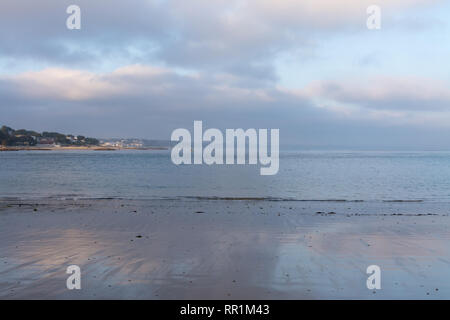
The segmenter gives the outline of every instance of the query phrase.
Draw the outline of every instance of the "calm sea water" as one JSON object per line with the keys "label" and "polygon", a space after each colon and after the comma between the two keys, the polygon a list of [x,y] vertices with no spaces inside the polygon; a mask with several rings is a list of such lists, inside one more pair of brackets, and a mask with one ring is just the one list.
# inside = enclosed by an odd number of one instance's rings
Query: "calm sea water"
{"label": "calm sea water", "polygon": [[439,201],[450,202],[450,152],[281,152],[279,173],[274,176],[260,176],[258,166],[186,166],[176,166],[171,163],[169,151],[118,151],[112,152],[90,151],[21,151],[19,152],[0,152],[0,198],[16,197],[25,199],[48,197],[61,199],[68,198],[113,198],[142,199],[188,197],[261,197],[306,200],[363,200],[367,201],[410,200]]}

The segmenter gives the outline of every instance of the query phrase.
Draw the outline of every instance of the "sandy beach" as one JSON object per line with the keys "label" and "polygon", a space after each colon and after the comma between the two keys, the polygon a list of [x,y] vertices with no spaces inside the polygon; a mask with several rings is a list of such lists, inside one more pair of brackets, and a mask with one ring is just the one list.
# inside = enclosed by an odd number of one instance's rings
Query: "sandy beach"
{"label": "sandy beach", "polygon": [[[443,204],[415,202],[383,202],[285,201],[181,198],[166,200],[75,199],[63,200],[38,200],[28,201],[9,199],[0,201],[0,299],[296,299],[435,299],[450,298],[450,284],[444,281],[450,267],[450,240],[448,212]],[[375,291],[366,289],[367,265],[380,265],[382,272],[382,289]],[[66,289],[66,267],[74,264],[80,266],[82,290],[70,290]]]}

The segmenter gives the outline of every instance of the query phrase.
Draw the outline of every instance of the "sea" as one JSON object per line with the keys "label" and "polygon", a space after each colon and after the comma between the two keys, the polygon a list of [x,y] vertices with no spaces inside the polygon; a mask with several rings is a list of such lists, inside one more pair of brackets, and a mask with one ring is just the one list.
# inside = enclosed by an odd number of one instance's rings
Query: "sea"
{"label": "sea", "polygon": [[180,198],[205,199],[253,199],[315,201],[359,201],[450,202],[450,152],[321,151],[286,150],[280,152],[280,166],[278,174],[271,176],[261,176],[259,165],[173,165],[169,150],[72,151],[28,151],[0,152],[0,199],[29,199],[46,198],[66,200],[71,199],[172,199]]}

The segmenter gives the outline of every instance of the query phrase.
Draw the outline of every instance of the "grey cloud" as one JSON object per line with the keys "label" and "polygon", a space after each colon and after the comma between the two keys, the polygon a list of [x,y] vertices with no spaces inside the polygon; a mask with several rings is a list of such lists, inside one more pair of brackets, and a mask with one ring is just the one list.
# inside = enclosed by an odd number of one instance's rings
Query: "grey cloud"
{"label": "grey cloud", "polygon": [[[360,14],[364,15],[366,6],[371,3],[367,0],[351,0],[350,5],[344,6],[333,0],[276,1],[258,0],[243,1],[239,0],[193,1],[175,0],[132,0],[126,1],[92,0],[42,0],[38,2],[25,0],[3,0],[0,4],[0,56],[18,59],[28,59],[48,65],[91,67],[111,62],[142,63],[153,63],[157,61],[173,66],[199,69],[210,72],[230,72],[249,77],[264,78],[270,81],[275,81],[273,61],[277,54],[292,50],[310,52],[310,38],[318,32],[334,33],[351,28],[358,30],[364,30]],[[82,29],[75,31],[66,30],[66,7],[75,3],[82,8]],[[406,1],[397,0],[399,7],[428,2],[423,0]],[[380,0],[389,9],[392,1]]]}
{"label": "grey cloud", "polygon": [[[381,148],[398,146],[413,148],[415,135],[422,140],[422,147],[438,143],[445,144],[440,138],[443,132],[450,132],[449,128],[438,130],[416,126],[391,126],[367,119],[349,118],[316,106],[309,98],[296,95],[273,88],[260,86],[247,78],[247,85],[243,86],[243,79],[236,80],[232,75],[219,77],[206,74],[180,75],[167,69],[155,69],[135,66],[130,69],[105,74],[77,73],[71,76],[71,70],[49,70],[46,75],[39,73],[23,76],[4,78],[0,80],[0,93],[9,93],[0,103],[0,112],[3,123],[16,128],[28,128],[40,131],[48,130],[102,137],[134,137],[168,139],[175,128],[191,128],[194,120],[203,120],[205,127],[228,128],[280,128],[282,145],[299,145],[310,148],[339,147]],[[70,91],[64,84],[65,78],[60,75],[68,73],[69,81],[77,87],[75,91]],[[58,96],[53,93],[53,82],[62,82],[63,91]],[[47,82],[36,88],[33,78],[47,78]],[[91,89],[80,96],[78,89]],[[124,91],[118,90],[127,85]],[[52,94],[45,94],[48,89]]]}
{"label": "grey cloud", "polygon": [[357,80],[349,81],[325,81],[315,85],[312,93],[321,97],[333,100],[338,103],[345,104],[352,104],[360,107],[377,110],[408,111],[450,111],[450,90],[448,84],[435,80],[425,78],[389,77],[374,77],[357,82]]}
{"label": "grey cloud", "polygon": [[[375,146],[380,140],[401,144],[414,136],[423,137],[423,145],[447,132],[447,127],[439,132],[417,126],[404,127],[383,125],[377,120],[363,118],[318,107],[313,101],[317,97],[327,98],[339,103],[353,103],[370,110],[416,110],[426,102],[440,116],[449,101],[443,89],[436,90],[429,86],[429,95],[407,95],[418,91],[411,89],[377,96],[352,84],[329,83],[312,94],[295,95],[277,88],[277,76],[273,65],[276,56],[284,52],[294,52],[298,55],[310,56],[316,36],[364,29],[360,14],[368,0],[350,0],[352,5],[345,6],[334,0],[275,1],[259,0],[244,1],[228,0],[205,1],[135,0],[123,1],[93,0],[2,0],[0,4],[0,59],[25,70],[28,63],[42,72],[0,78],[0,109],[2,124],[33,129],[78,133],[99,137],[120,136],[167,139],[174,128],[191,127],[193,120],[204,120],[207,126],[222,128],[281,128],[282,142],[315,146]],[[82,30],[69,32],[65,26],[67,6],[76,3],[82,8]],[[116,66],[141,64],[144,71],[99,73],[88,71],[109,64]],[[421,0],[397,0],[402,5],[430,2]],[[161,70],[145,71],[145,65],[162,65]],[[57,70],[43,71],[41,66],[59,67],[62,75]],[[379,0],[388,6],[393,0]],[[74,76],[67,71],[76,71]]]}
{"label": "grey cloud", "polygon": [[[26,127],[38,130],[56,130],[86,134],[103,137],[122,135],[139,137],[167,139],[170,135],[171,131],[179,127],[191,127],[194,120],[203,120],[208,127],[231,128],[295,128],[292,132],[283,139],[284,143],[296,141],[296,135],[323,123],[332,123],[332,116],[324,110],[317,109],[310,101],[272,88],[258,87],[258,82],[242,85],[243,80],[236,81],[232,76],[226,82],[223,77],[216,77],[205,74],[190,76],[182,76],[167,70],[160,70],[155,74],[152,69],[139,75],[139,69],[133,69],[134,75],[127,71],[99,75],[93,74],[75,74],[95,90],[79,96],[68,89],[58,95],[46,94],[45,89],[53,93],[53,82],[67,81],[60,77],[61,70],[57,72],[51,70],[45,75],[41,73],[4,79],[0,80],[0,92],[8,92],[8,98],[0,101],[0,113],[8,116],[1,119],[7,124],[14,127]],[[47,77],[47,82],[37,89],[31,78]],[[74,79],[69,79],[74,85],[85,88]],[[124,85],[128,86],[125,91],[114,91]],[[36,100],[36,94],[42,97]]]}

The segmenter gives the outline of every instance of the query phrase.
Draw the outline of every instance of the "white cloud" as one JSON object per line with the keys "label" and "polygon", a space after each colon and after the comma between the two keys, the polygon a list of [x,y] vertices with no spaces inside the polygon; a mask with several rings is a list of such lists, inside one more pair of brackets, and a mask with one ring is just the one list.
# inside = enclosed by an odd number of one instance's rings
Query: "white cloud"
{"label": "white cloud", "polygon": [[430,79],[414,77],[390,77],[384,76],[362,79],[314,82],[302,89],[292,90],[259,86],[260,83],[245,82],[234,75],[226,74],[209,75],[205,73],[182,75],[168,68],[139,65],[129,65],[108,73],[98,73],[73,69],[51,68],[35,72],[26,72],[11,76],[1,77],[0,82],[8,91],[10,101],[43,101],[56,105],[60,102],[74,102],[89,106],[104,105],[104,108],[111,108],[118,103],[126,105],[129,110],[139,110],[146,105],[152,110],[215,110],[225,107],[232,112],[245,108],[247,112],[258,112],[266,107],[283,109],[287,105],[304,108],[305,104],[323,111],[336,118],[351,120],[369,120],[375,122],[397,124],[424,124],[431,120],[442,125],[450,126],[448,120],[450,113],[450,86],[445,83]]}
{"label": "white cloud", "polygon": [[429,111],[450,110],[450,88],[449,84],[442,81],[414,76],[405,77],[378,76],[368,78],[338,81],[320,81],[312,84],[305,89],[305,92],[312,96],[324,98],[345,104],[353,104],[372,109],[386,110]]}
{"label": "white cloud", "polygon": [[445,82],[427,78],[409,77],[378,76],[374,77],[328,81],[320,81],[312,83],[304,88],[296,90],[285,90],[292,94],[313,101],[313,105],[333,113],[337,116],[356,122],[364,120],[385,125],[404,126],[441,127],[450,128],[450,84]]}
{"label": "white cloud", "polygon": [[[190,94],[196,95],[205,102],[215,102],[226,96],[229,101],[240,101],[251,100],[255,102],[274,101],[270,96],[271,90],[257,87],[253,85],[247,86],[233,75],[221,74],[214,75],[202,74],[180,74],[173,70],[166,68],[143,65],[128,65],[107,73],[98,73],[82,70],[62,68],[49,68],[38,71],[18,73],[19,74],[0,77],[0,84],[10,89],[9,95],[34,100],[42,99],[46,100],[84,102],[105,100],[146,98],[161,99],[165,97],[173,98],[177,96],[185,100]],[[175,107],[168,104],[166,108]],[[180,103],[179,107],[183,107]]]}

